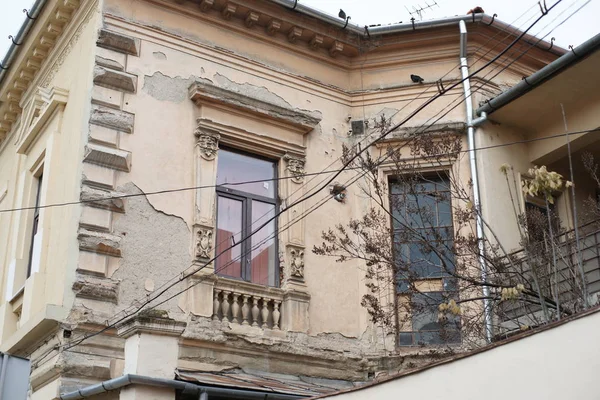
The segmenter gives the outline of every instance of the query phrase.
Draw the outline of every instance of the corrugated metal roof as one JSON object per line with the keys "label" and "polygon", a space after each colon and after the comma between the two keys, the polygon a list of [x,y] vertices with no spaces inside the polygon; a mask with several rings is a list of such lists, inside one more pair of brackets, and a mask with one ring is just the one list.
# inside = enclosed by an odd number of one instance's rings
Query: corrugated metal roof
{"label": "corrugated metal roof", "polygon": [[176,372],[177,379],[185,381],[221,387],[260,391],[269,393],[287,394],[303,396],[309,397],[331,393],[343,389],[353,388],[359,385],[349,381],[333,380],[290,375],[252,372],[237,370],[221,372],[210,372],[188,371],[178,369]]}

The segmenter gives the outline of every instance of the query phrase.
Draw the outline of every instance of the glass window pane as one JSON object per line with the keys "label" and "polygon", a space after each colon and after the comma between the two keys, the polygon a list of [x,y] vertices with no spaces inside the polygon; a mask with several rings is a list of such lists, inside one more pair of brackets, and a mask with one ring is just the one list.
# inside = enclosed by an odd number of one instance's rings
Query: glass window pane
{"label": "glass window pane", "polygon": [[[258,284],[269,286],[277,286],[279,282],[279,278],[277,268],[277,258],[275,240],[275,220],[274,220],[252,236],[251,241],[252,250],[251,255],[251,281]],[[256,201],[252,201],[252,215],[253,221],[259,220],[256,224],[253,224],[252,229],[256,229],[275,215],[275,205]]]}
{"label": "glass window pane", "polygon": [[445,293],[439,292],[430,292],[414,294],[412,298],[413,316],[413,328],[415,331],[415,341],[420,344],[460,343],[461,339],[460,334],[460,317],[447,313],[445,314],[446,320],[441,323],[439,319],[439,304],[446,302],[452,297]]}
{"label": "glass window pane", "polygon": [[403,332],[399,333],[399,344],[402,346],[408,346],[413,345],[413,336],[412,332]]}
{"label": "glass window pane", "polygon": [[[216,253],[217,255],[223,251],[226,251],[216,259],[216,272],[221,275],[242,278],[241,245],[240,241],[242,237],[243,202],[241,201],[219,196],[218,201],[216,247]],[[238,243],[235,247],[225,250],[234,243]]]}
{"label": "glass window pane", "polygon": [[432,292],[430,293],[420,293],[414,294],[412,298],[413,316],[413,329],[416,331],[433,331],[441,329],[438,320],[438,307],[443,301],[441,292]]}
{"label": "glass window pane", "polygon": [[247,181],[266,180],[261,182],[230,186],[230,188],[241,191],[262,196],[273,198],[275,197],[275,180],[275,163],[273,162],[230,151],[222,149],[218,151],[217,179],[217,185],[221,185],[227,183],[231,183]]}

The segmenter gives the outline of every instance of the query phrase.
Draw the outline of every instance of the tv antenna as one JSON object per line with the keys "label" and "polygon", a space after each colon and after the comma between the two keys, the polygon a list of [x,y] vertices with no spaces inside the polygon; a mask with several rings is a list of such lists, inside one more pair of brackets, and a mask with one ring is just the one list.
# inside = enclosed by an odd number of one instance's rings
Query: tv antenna
{"label": "tv antenna", "polygon": [[412,19],[413,18],[418,17],[419,21],[423,19],[423,13],[424,13],[431,9],[435,7],[439,7],[439,6],[436,0],[434,0],[431,4],[426,0],[425,2],[425,6],[421,6],[420,4],[415,5],[417,6],[412,6],[412,10],[405,6],[406,10],[410,14]]}

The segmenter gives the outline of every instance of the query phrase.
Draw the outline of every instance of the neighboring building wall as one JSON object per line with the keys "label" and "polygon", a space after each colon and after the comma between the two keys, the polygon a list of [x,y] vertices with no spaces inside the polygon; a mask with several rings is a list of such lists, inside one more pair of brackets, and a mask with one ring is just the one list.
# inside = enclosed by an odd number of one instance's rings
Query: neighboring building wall
{"label": "neighboring building wall", "polygon": [[[555,399],[576,398],[594,398],[597,392],[595,371],[600,367],[600,348],[595,339],[595,328],[600,321],[600,313],[596,310],[587,315],[532,335],[453,361],[447,361],[435,366],[369,386],[362,389],[326,397],[330,399],[350,400],[357,399],[394,398],[400,395],[419,398],[427,387],[427,396],[431,398],[458,399],[484,398],[492,400],[510,397]],[[469,376],[468,380],[457,378]]]}
{"label": "neighboring building wall", "polygon": [[[34,207],[37,193],[37,178],[43,174],[39,204],[54,204],[79,200],[80,161],[85,140],[85,115],[89,114],[89,93],[93,52],[88,45],[95,37],[100,14],[96,2],[88,2],[82,7],[74,3],[67,7],[59,2],[50,2],[39,19],[47,22],[35,28],[24,45],[34,46],[40,54],[39,58],[28,54],[15,60],[5,83],[16,79],[10,74],[20,74],[21,84],[27,87],[20,92],[20,119],[13,126],[12,134],[3,141],[0,150],[1,181],[5,191],[0,207],[4,209]],[[68,314],[74,297],[71,286],[77,261],[76,243],[74,234],[79,219],[80,207],[76,206],[46,208],[39,211],[39,240],[34,251],[39,262],[33,262],[30,278],[26,276],[31,244],[31,233],[34,210],[28,210],[0,214],[0,262],[3,267],[0,273],[1,312],[0,341],[2,351],[20,352],[39,340],[39,333],[31,332],[41,324],[51,331]],[[16,92],[8,91],[8,97],[14,96]],[[42,39],[38,43],[38,31]],[[48,37],[43,32],[52,32]]]}

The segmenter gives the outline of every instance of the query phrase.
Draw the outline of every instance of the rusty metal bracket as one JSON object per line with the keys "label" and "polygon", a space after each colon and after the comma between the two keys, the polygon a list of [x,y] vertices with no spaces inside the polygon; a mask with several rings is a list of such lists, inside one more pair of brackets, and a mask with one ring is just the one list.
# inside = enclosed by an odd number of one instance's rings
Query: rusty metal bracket
{"label": "rusty metal bracket", "polygon": [[22,44],[23,43],[18,43],[16,42],[14,37],[11,35],[9,35],[8,38],[12,41],[14,45],[18,46]]}
{"label": "rusty metal bracket", "polygon": [[540,8],[542,15],[547,15],[549,11],[546,4],[546,0],[543,0],[543,4],[542,5],[542,1],[538,1],[538,4]]}
{"label": "rusty metal bracket", "polygon": [[575,52],[574,47],[573,45],[569,45],[568,47],[576,57],[579,57],[579,55]]}
{"label": "rusty metal bracket", "polygon": [[487,25],[487,26],[491,26],[494,23],[495,19],[498,15],[495,12],[492,17],[492,19],[490,23],[488,24]]}
{"label": "rusty metal bracket", "polygon": [[439,93],[442,95],[448,90],[444,88],[443,84],[442,79],[438,79],[440,80],[436,81],[436,85]]}
{"label": "rusty metal bracket", "polygon": [[348,23],[351,18],[349,15],[346,19],[346,21],[344,27],[341,29],[343,30],[347,27]]}
{"label": "rusty metal bracket", "polygon": [[31,17],[30,13],[29,15],[29,10],[25,9],[23,9],[22,12],[26,14],[27,18],[31,20],[35,20],[36,18]]}

